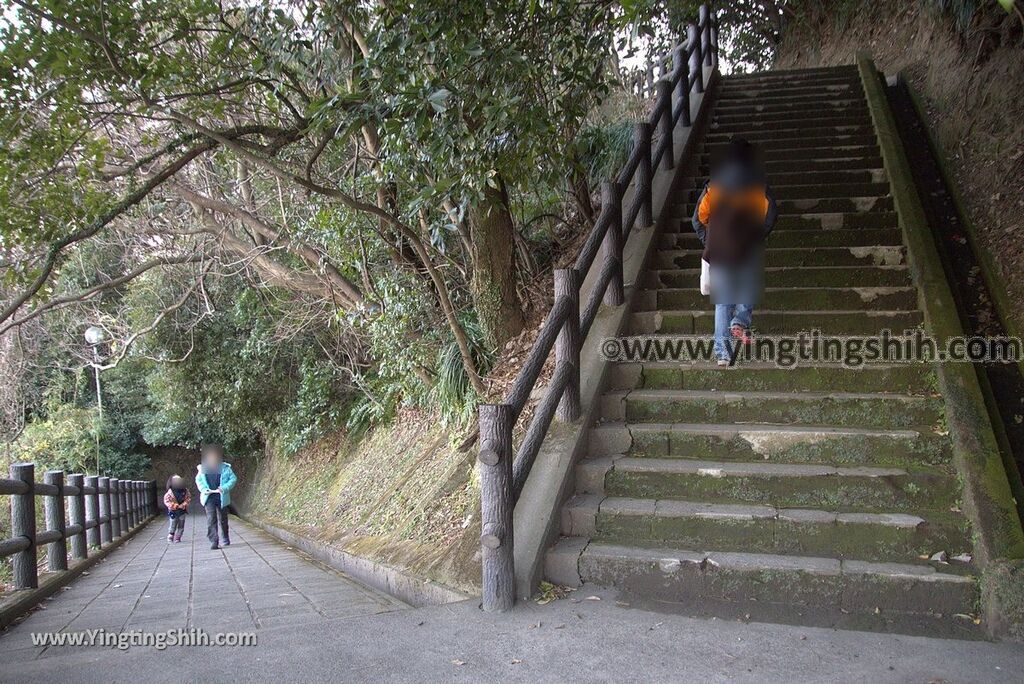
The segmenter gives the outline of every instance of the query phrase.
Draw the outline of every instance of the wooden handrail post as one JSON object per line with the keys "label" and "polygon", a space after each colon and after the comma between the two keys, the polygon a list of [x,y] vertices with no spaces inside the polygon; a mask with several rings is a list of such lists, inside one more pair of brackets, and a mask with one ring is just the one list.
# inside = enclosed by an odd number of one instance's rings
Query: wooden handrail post
{"label": "wooden handrail post", "polygon": [[479,407],[480,449],[478,456],[481,493],[481,524],[483,610],[490,612],[502,612],[511,609],[515,600],[515,588],[513,546],[513,517],[512,470],[513,448],[512,440],[513,418],[512,406],[505,404],[484,404]]}
{"label": "wooden handrail post", "polygon": [[570,302],[568,315],[560,330],[555,343],[556,373],[565,364],[569,364],[571,370],[556,412],[556,417],[562,422],[572,422],[578,420],[581,414],[580,383],[580,351],[581,347],[580,326],[580,274],[575,268],[554,270],[554,289],[555,303],[564,298]]}
{"label": "wooden handrail post", "polygon": [[125,480],[119,480],[119,494],[120,508],[119,508],[121,528],[121,534],[123,535],[127,533],[129,529],[129,515],[128,506],[129,502],[128,495],[128,490],[129,482]]}
{"label": "wooden handrail post", "polygon": [[717,15],[712,9],[710,16],[710,20],[711,30],[710,34],[711,42],[712,66],[717,68],[719,63],[719,49]]}
{"label": "wooden handrail post", "polygon": [[47,546],[47,565],[49,572],[68,570],[67,556],[66,521],[64,502],[64,472],[60,470],[51,470],[44,473],[44,483],[55,486],[57,490],[57,495],[49,495],[44,498],[45,521],[47,530],[60,531],[61,537]]}
{"label": "wooden handrail post", "polygon": [[675,71],[679,73],[680,77],[676,87],[676,94],[681,112],[682,125],[688,127],[692,126],[690,107],[690,99],[689,95],[690,87],[688,75],[689,71],[689,63],[686,57],[686,48],[685,43],[676,47],[673,52],[673,60]]}
{"label": "wooden handrail post", "polygon": [[110,483],[111,481],[109,477],[98,477],[99,497],[99,520],[103,521],[100,527],[100,545],[112,542],[111,500],[110,491]]}
{"label": "wooden handrail post", "polygon": [[645,94],[649,94],[653,91],[655,79],[653,65],[649,60],[646,66],[646,83]]}
{"label": "wooden handrail post", "polygon": [[11,531],[14,538],[24,537],[30,542],[27,548],[12,555],[12,564],[14,584],[15,589],[30,589],[38,587],[36,532],[34,463],[12,463],[10,467],[10,477],[15,480],[19,480],[28,486],[27,492],[11,496]]}
{"label": "wooden handrail post", "polygon": [[111,539],[117,539],[122,535],[121,522],[121,481],[117,478],[110,478],[108,484],[109,506],[110,506],[109,513],[111,528]]}
{"label": "wooden handrail post", "polygon": [[638,217],[639,225],[644,228],[653,225],[653,186],[652,151],[652,132],[650,124],[646,122],[637,122],[634,127],[634,145],[642,150],[634,188],[634,193],[640,193],[643,199]]}
{"label": "wooden handrail post", "polygon": [[700,45],[700,37],[698,33],[698,27],[692,23],[687,25],[687,42],[691,50],[689,64],[689,73],[695,76],[694,87],[695,92],[700,93],[704,92],[703,74],[703,70],[701,66]]}
{"label": "wooden handrail post", "polygon": [[711,28],[710,9],[708,3],[700,4],[699,11],[699,21],[704,27],[701,38],[703,60],[702,61],[705,66],[712,66],[711,33]]}
{"label": "wooden handrail post", "polygon": [[71,525],[80,527],[80,532],[72,535],[70,544],[72,559],[81,560],[87,558],[88,552],[85,505],[84,482],[84,474],[70,474],[67,479],[70,485],[77,488],[78,492],[68,503],[69,520]]}
{"label": "wooden handrail post", "polygon": [[674,125],[673,112],[672,83],[668,80],[659,80],[657,84],[657,94],[656,99],[660,100],[664,98],[665,106],[660,117],[660,133],[666,147],[662,160],[663,167],[667,169],[674,169],[674,154],[673,131]]}
{"label": "wooden handrail post", "polygon": [[86,487],[92,488],[93,494],[86,494],[86,522],[92,521],[96,524],[91,528],[87,530],[87,545],[97,547],[101,545],[100,501],[99,486],[99,480],[98,476],[87,476],[84,478]]}
{"label": "wooden handrail post", "polygon": [[602,212],[609,211],[611,218],[604,237],[603,244],[604,259],[606,263],[613,262],[613,275],[603,295],[603,302],[610,306],[619,306],[624,302],[623,285],[623,271],[622,267],[623,255],[622,220],[622,196],[620,186],[615,181],[606,181],[601,185]]}

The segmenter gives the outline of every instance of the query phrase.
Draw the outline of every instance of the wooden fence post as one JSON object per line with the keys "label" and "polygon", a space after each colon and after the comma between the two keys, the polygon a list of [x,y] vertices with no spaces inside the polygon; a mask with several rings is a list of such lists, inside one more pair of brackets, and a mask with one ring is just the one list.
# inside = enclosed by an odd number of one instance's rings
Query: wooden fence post
{"label": "wooden fence post", "polygon": [[12,555],[13,576],[15,589],[30,589],[38,587],[37,561],[34,463],[14,463],[10,465],[10,479],[19,480],[27,486],[27,492],[11,496],[11,531],[14,538],[24,537],[28,539],[29,547]]}
{"label": "wooden fence post", "polygon": [[64,472],[59,470],[51,470],[44,473],[44,483],[57,487],[57,494],[45,496],[44,505],[46,529],[60,532],[60,538],[47,545],[47,566],[50,571],[62,571],[68,569],[67,556],[66,523],[64,496]]}
{"label": "wooden fence post", "polygon": [[696,93],[702,93],[704,90],[702,62],[701,57],[700,37],[698,33],[698,27],[692,23],[687,25],[687,41],[691,51],[689,65],[690,73],[695,75],[695,79],[694,88]]}
{"label": "wooden fence post", "polygon": [[709,7],[707,3],[699,5],[699,21],[704,27],[702,33],[701,40],[703,59],[702,61],[705,66],[712,66],[711,33],[711,23]]}
{"label": "wooden fence post", "polygon": [[128,494],[127,495],[129,482],[125,480],[119,480],[119,494],[120,508],[119,508],[121,527],[121,534],[124,535],[129,531]]}
{"label": "wooden fence post", "polygon": [[512,469],[513,447],[512,441],[513,411],[509,404],[484,404],[479,407],[480,448],[478,456],[481,493],[481,524],[483,610],[490,612],[501,612],[511,609],[515,600],[515,587],[513,545],[513,518]]}
{"label": "wooden fence post", "polygon": [[112,541],[112,531],[113,527],[111,511],[110,481],[110,477],[98,477],[99,497],[99,518],[102,522],[100,528],[100,544],[106,544]]}
{"label": "wooden fence post", "polygon": [[564,298],[570,302],[569,313],[559,332],[555,345],[556,373],[565,364],[570,364],[571,370],[555,415],[560,421],[567,422],[576,421],[581,416],[580,393],[580,352],[581,348],[580,325],[580,274],[575,268],[554,270],[554,294],[556,303]]}
{"label": "wooden fence post", "polygon": [[128,528],[133,530],[136,525],[137,520],[136,481],[132,480],[126,483],[127,487],[128,515]]}
{"label": "wooden fence post", "polygon": [[111,531],[111,539],[119,538],[122,534],[121,523],[121,486],[119,478],[109,478],[108,484],[109,512]]}
{"label": "wooden fence post", "polygon": [[638,167],[634,189],[634,193],[640,193],[643,198],[638,217],[640,227],[650,227],[653,223],[653,184],[652,153],[652,132],[650,124],[646,122],[636,122],[634,129],[634,145],[642,150]]}
{"label": "wooden fence post", "polygon": [[689,73],[689,63],[686,56],[686,45],[684,40],[684,43],[676,47],[673,52],[673,62],[675,66],[675,70],[679,75],[679,80],[675,87],[679,107],[681,108],[681,122],[684,127],[688,127],[692,126],[689,90],[690,92]]}
{"label": "wooden fence post", "polygon": [[673,130],[674,126],[673,111],[672,83],[668,80],[659,80],[657,84],[657,99],[664,99],[665,106],[660,117],[660,133],[666,150],[662,158],[663,168],[670,169],[674,168],[675,159],[673,137]]}
{"label": "wooden fence post", "polygon": [[69,474],[68,479],[69,484],[78,489],[78,493],[70,499],[68,506],[70,525],[80,527],[80,531],[72,536],[70,545],[72,558],[76,560],[81,560],[87,558],[88,553],[84,485],[84,474]]}
{"label": "wooden fence post", "polygon": [[100,488],[98,476],[85,476],[85,486],[92,489],[93,493],[86,495],[86,507],[87,525],[90,520],[96,524],[93,527],[89,528],[87,534],[87,544],[94,547],[98,547],[101,545],[100,500]]}
{"label": "wooden fence post", "polygon": [[612,278],[605,291],[603,299],[604,303],[611,306],[619,306],[624,302],[623,287],[623,276],[622,263],[623,257],[621,192],[618,183],[611,181],[606,181],[601,185],[602,211],[611,211],[611,218],[603,242],[604,259],[606,263],[614,262]]}
{"label": "wooden fence post", "polygon": [[719,54],[718,31],[717,17],[716,13],[712,11],[710,16],[711,22],[711,30],[710,35],[711,43],[712,65],[713,67],[717,68],[719,63]]}

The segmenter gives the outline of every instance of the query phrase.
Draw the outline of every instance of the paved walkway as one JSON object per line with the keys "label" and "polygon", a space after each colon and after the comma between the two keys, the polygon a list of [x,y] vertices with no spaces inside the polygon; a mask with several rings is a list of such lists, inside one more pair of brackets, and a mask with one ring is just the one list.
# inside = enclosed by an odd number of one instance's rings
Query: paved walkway
{"label": "paved walkway", "polygon": [[[415,682],[434,681],[615,682],[656,681],[789,683],[816,682],[1020,682],[1024,666],[1022,646],[692,618],[648,612],[619,603],[615,594],[582,590],[542,606],[532,602],[520,603],[510,615],[488,615],[479,610],[477,600],[414,610],[298,555],[286,546],[232,518],[233,545],[224,551],[212,552],[194,527],[201,517],[189,519],[189,544],[167,546],[162,524],[153,524],[37,612],[0,636],[0,682],[233,682]],[[136,629],[158,632],[177,627],[197,627],[212,632],[256,631],[259,644],[249,647],[133,647],[124,651],[94,646],[32,647],[30,632],[100,628],[117,631]]]}
{"label": "paved walkway", "polygon": [[6,676],[11,663],[67,653],[68,646],[33,647],[31,632],[76,632],[95,628],[117,633],[132,630],[159,632],[175,629],[202,629],[212,634],[226,632],[258,632],[267,628],[323,622],[335,618],[378,613],[405,607],[401,602],[308,559],[273,538],[232,516],[230,546],[214,552],[205,537],[205,520],[202,514],[189,516],[182,543],[167,544],[165,518],[154,521],[106,559],[28,617],[0,635],[0,655]]}

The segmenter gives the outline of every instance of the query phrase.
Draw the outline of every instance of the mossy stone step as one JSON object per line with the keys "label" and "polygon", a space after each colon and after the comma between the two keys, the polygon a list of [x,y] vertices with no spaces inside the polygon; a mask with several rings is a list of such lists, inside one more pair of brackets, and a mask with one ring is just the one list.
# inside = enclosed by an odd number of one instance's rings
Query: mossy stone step
{"label": "mossy stone step", "polygon": [[[629,498],[691,500],[720,503],[769,505],[785,508],[818,508],[846,512],[897,512],[948,511],[956,505],[958,489],[955,478],[945,473],[923,466],[902,468],[867,466],[845,467],[808,464],[723,462],[695,460],[621,457],[612,459],[604,477],[603,490],[582,492]],[[579,468],[597,468],[594,463],[584,460]]]}
{"label": "mossy stone step", "polygon": [[788,113],[798,113],[802,115],[811,115],[821,113],[838,113],[846,115],[853,113],[863,113],[867,111],[866,103],[863,98],[852,97],[843,95],[833,98],[822,98],[815,101],[799,101],[795,102],[791,100],[740,102],[733,101],[719,102],[715,108],[716,116],[737,116],[741,115],[754,117],[764,115],[769,116]]}
{"label": "mossy stone step", "polygon": [[[759,145],[763,143],[778,140],[799,140],[804,137],[825,138],[832,136],[862,136],[875,135],[872,127],[868,125],[841,125],[816,128],[808,128],[796,129],[778,134],[771,132],[752,132],[747,140]],[[727,142],[731,139],[730,135],[711,131],[705,138],[705,142],[709,143],[720,142]]]}
{"label": "mossy stone step", "polygon": [[[850,230],[846,229],[814,231],[800,230],[774,230],[768,239],[768,243],[773,247],[853,247],[876,246],[902,246],[902,231],[893,229],[872,229]],[[663,233],[658,240],[658,248],[663,249],[702,249],[702,244],[695,232]]]}
{"label": "mossy stone step", "polygon": [[[845,147],[877,145],[877,138],[872,134],[865,133],[861,135],[824,135],[814,136],[808,135],[802,138],[774,138],[770,140],[759,141],[754,144],[767,156],[778,156],[792,150],[803,148],[825,148],[831,145]],[[730,138],[718,138],[706,141],[702,148],[703,152],[715,154],[725,150],[729,143]]]}
{"label": "mossy stone step", "polygon": [[[796,185],[783,185],[776,183],[772,183],[772,190],[776,200],[781,201],[808,199],[861,197],[881,197],[889,195],[889,183],[863,183],[804,184]],[[703,190],[703,185],[695,185],[687,192],[686,202],[695,203]]]}
{"label": "mossy stone step", "polygon": [[746,114],[738,113],[715,114],[711,121],[710,130],[735,126],[742,126],[751,130],[788,129],[801,126],[846,125],[863,125],[872,121],[866,109],[852,109],[848,112],[842,111],[813,111],[805,113]]}
{"label": "mossy stone step", "polygon": [[813,509],[788,509],[765,505],[726,504],[673,500],[641,499],[580,495],[569,502],[563,515],[562,534],[588,536],[600,542],[651,545],[663,544],[739,552],[752,552],[909,563],[923,566],[936,551],[947,551],[951,557],[972,551],[964,517],[952,513],[937,511],[927,513],[925,517],[904,513],[846,513]]}
{"label": "mossy stone step", "polygon": [[[787,149],[783,150],[768,150],[765,155],[768,161],[784,161],[809,160],[818,162],[850,158],[862,158],[878,154],[878,148],[872,143],[862,145],[855,145],[843,146],[837,145]],[[701,151],[699,159],[702,164],[711,164],[715,156],[706,149]]]}
{"label": "mossy stone step", "polygon": [[594,457],[623,454],[636,457],[677,458],[724,461],[753,461],[827,464],[841,466],[877,465],[903,467],[927,464],[944,472],[952,472],[950,439],[945,435],[932,431],[766,425],[659,423],[602,423],[590,429],[587,452]]}
{"label": "mossy stone step", "polygon": [[818,98],[858,96],[864,98],[864,89],[858,78],[836,77],[825,79],[807,79],[786,83],[753,82],[736,82],[724,81],[720,89],[718,102],[740,99],[747,99],[755,101],[780,100],[801,96],[813,96]]}
{"label": "mossy stone step", "polygon": [[610,367],[609,390],[657,389],[708,390],[739,392],[752,391],[833,392],[886,393],[930,395],[934,393],[937,380],[931,365],[918,363],[874,364],[857,367],[846,367],[836,364],[799,364],[788,367],[781,367],[771,363],[741,363],[733,367],[719,367],[711,363],[661,362],[617,362]]}
{"label": "mossy stone step", "polygon": [[[904,265],[886,266],[871,266],[853,265],[849,266],[796,266],[770,267],[765,269],[764,278],[766,287],[875,287],[906,286],[911,284],[909,270]],[[694,289],[698,287],[700,272],[698,257],[690,268],[667,268],[647,270],[640,276],[639,285],[644,288],[683,288]]]}
{"label": "mossy stone step", "polygon": [[[818,310],[765,310],[755,311],[754,322],[754,335],[779,335],[817,330],[829,335],[876,335],[885,329],[897,335],[907,330],[919,328],[923,322],[923,314],[918,310],[906,311],[858,310],[852,311]],[[633,335],[711,335],[714,330],[714,314],[708,302],[708,311],[686,311],[664,310],[649,312],[636,312],[631,315],[629,331]]]}
{"label": "mossy stone step", "polygon": [[[898,215],[892,211],[877,211],[875,212],[812,212],[797,214],[779,215],[775,225],[775,231],[805,230],[810,231],[825,231],[857,229],[899,229]],[[665,225],[664,233],[674,232],[693,233],[691,204],[680,203],[673,206],[669,215],[678,219]]]}
{"label": "mossy stone step", "polygon": [[851,65],[824,66],[776,70],[745,74],[728,75],[723,79],[730,82],[740,82],[760,79],[790,81],[807,77],[815,78],[822,76],[828,76],[844,74],[854,76],[858,73],[856,65]]}
{"label": "mossy stone step", "polygon": [[619,589],[623,600],[633,605],[694,616],[787,623],[825,627],[907,633],[956,638],[983,638],[983,631],[971,620],[981,596],[977,578],[938,571],[928,566],[813,557],[618,545],[566,536],[546,556],[545,573],[549,581],[576,586],[591,584]]}
{"label": "mossy stone step", "polygon": [[[903,247],[887,246],[818,248],[776,248],[769,245],[765,250],[765,267],[822,266],[897,266],[905,263]],[[653,255],[652,268],[659,269],[679,269],[700,268],[702,250],[659,250]]]}
{"label": "mossy stone step", "polygon": [[[769,310],[794,311],[811,311],[872,309],[890,311],[914,310],[918,308],[917,289],[910,287],[817,288],[766,288],[758,305]],[[707,309],[710,299],[694,288],[676,289],[663,288],[654,290],[646,290],[639,292],[634,311],[679,310]]]}
{"label": "mossy stone step", "polygon": [[601,399],[601,416],[606,421],[636,423],[701,423],[749,425],[768,424],[895,429],[936,429],[942,421],[943,405],[940,399],[930,397],[874,393],[808,392],[740,392],[685,390],[643,390],[608,392]]}

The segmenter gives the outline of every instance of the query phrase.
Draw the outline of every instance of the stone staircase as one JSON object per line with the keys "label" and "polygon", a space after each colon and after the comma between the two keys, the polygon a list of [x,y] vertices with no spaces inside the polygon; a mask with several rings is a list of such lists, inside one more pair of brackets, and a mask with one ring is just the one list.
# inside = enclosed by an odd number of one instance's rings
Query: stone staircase
{"label": "stone staircase", "polygon": [[[586,453],[576,467],[575,493],[562,510],[562,537],[546,556],[547,579],[565,585],[593,584],[618,588],[627,604],[696,615],[976,637],[979,591],[975,568],[970,562],[930,560],[939,551],[953,557],[972,550],[970,527],[959,507],[960,492],[933,370],[925,365],[871,366],[861,369],[806,364],[791,370],[755,362],[722,369],[709,364],[616,363]],[[886,328],[898,333],[923,324],[896,214],[857,70],[853,66],[726,77],[721,83],[696,173],[660,237],[636,298],[630,324],[631,334],[710,333],[714,324],[710,303],[698,290],[700,248],[687,218],[706,177],[712,151],[738,133],[761,146],[781,213],[767,249],[766,293],[754,319],[755,331],[768,334],[817,329],[834,334],[875,334]]]}

